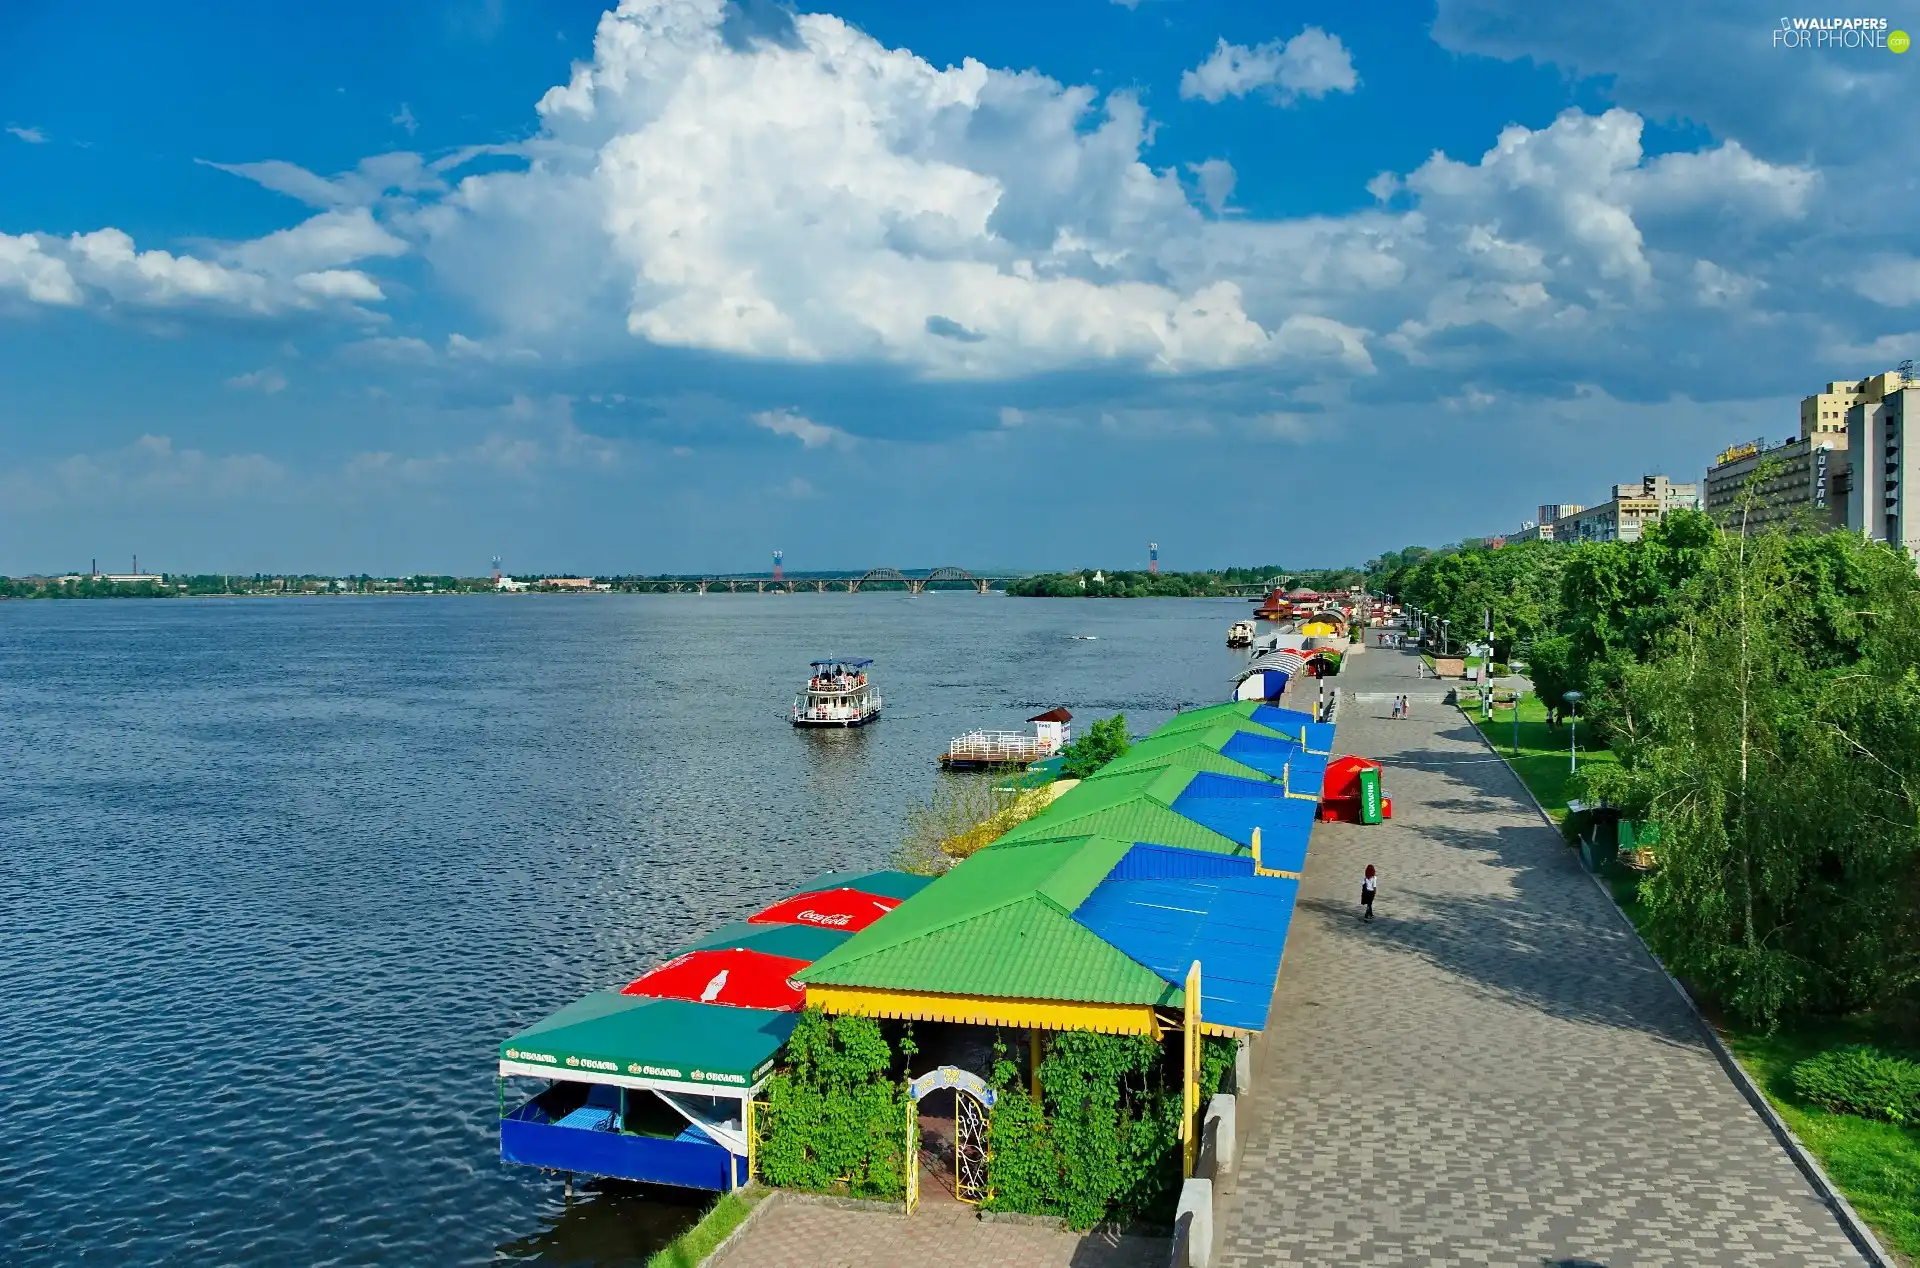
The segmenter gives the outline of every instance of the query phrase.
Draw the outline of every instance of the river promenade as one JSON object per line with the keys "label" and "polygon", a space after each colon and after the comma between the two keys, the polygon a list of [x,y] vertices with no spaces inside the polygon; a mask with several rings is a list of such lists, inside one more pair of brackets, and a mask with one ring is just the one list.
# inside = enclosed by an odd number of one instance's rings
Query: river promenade
{"label": "river promenade", "polygon": [[[1392,720],[1388,700],[1360,701],[1343,699],[1336,750],[1379,758],[1396,817],[1379,827],[1326,823],[1316,830],[1254,1093],[1242,1110],[1242,1155],[1233,1188],[1219,1200],[1213,1262],[1223,1268],[1275,1265],[1526,1265],[1530,1268],[1625,1268],[1629,1265],[1858,1265],[1865,1261],[1713,1056],[1692,1014],[1508,771],[1452,706],[1416,701],[1409,720]],[[1374,650],[1348,659],[1337,681],[1344,693],[1436,692],[1443,684],[1416,678],[1412,653]],[[1376,921],[1357,920],[1359,880],[1368,862],[1382,871]]]}

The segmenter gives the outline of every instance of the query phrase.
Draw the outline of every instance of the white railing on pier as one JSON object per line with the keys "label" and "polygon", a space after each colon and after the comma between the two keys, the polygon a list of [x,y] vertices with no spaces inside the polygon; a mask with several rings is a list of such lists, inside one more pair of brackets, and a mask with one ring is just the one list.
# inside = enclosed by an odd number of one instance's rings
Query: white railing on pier
{"label": "white railing on pier", "polygon": [[1023,732],[977,730],[955,738],[950,743],[947,754],[949,760],[1000,764],[1028,763],[1049,756],[1058,751],[1059,744],[1050,744],[1036,735]]}

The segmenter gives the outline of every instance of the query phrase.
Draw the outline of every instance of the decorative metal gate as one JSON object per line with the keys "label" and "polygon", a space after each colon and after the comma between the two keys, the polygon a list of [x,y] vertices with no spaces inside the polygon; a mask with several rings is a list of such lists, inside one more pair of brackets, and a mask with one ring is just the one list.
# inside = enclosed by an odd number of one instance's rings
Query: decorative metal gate
{"label": "decorative metal gate", "polygon": [[[955,1197],[966,1203],[984,1202],[989,1190],[988,1177],[989,1166],[988,1139],[989,1114],[998,1093],[979,1075],[950,1066],[942,1066],[909,1082],[910,1099],[914,1105],[932,1091],[950,1087],[955,1093]],[[908,1182],[909,1212],[917,1199],[918,1133],[916,1125],[911,1136]]]}
{"label": "decorative metal gate", "polygon": [[967,1089],[955,1088],[955,1195],[960,1201],[977,1204],[986,1199],[988,1188],[988,1107]]}
{"label": "decorative metal gate", "polygon": [[905,1192],[905,1214],[912,1215],[917,1206],[919,1194],[920,1140],[916,1100],[909,1098],[906,1107]]}

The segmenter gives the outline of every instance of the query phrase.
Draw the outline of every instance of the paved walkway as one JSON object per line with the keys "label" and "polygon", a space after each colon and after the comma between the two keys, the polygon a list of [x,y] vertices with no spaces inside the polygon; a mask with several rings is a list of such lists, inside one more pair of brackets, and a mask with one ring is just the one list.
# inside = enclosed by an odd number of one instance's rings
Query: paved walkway
{"label": "paved walkway", "polygon": [[939,1265],[996,1268],[1165,1268],[1169,1244],[1164,1240],[1108,1237],[1098,1232],[1085,1235],[1062,1232],[1039,1224],[984,1222],[970,1208],[954,1202],[925,1202],[910,1220],[900,1214],[844,1209],[789,1200],[767,1212],[708,1268],[934,1268]]}
{"label": "paved walkway", "polygon": [[[1860,1265],[1862,1258],[1708,1050],[1691,1015],[1509,773],[1451,706],[1416,703],[1411,720],[1392,721],[1386,700],[1350,705],[1339,719],[1339,749],[1380,758],[1396,818],[1381,826],[1323,825],[1316,831],[1255,1094],[1245,1110],[1241,1169],[1217,1225],[1215,1263],[1226,1268],[1279,1264],[1495,1264],[1555,1268],[1624,1268],[1628,1265]],[[1372,650],[1348,660],[1337,683],[1348,691],[1433,691],[1442,684],[1413,681],[1411,653]],[[1375,923],[1357,921],[1360,874],[1370,861],[1383,873]]]}

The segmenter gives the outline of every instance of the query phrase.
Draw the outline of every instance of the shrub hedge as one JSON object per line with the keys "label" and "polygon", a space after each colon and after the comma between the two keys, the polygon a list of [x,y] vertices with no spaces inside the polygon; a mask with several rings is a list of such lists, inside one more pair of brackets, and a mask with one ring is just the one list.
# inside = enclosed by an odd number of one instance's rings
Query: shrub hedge
{"label": "shrub hedge", "polygon": [[1826,1109],[1899,1124],[1920,1124],[1920,1063],[1896,1057],[1870,1045],[1852,1045],[1819,1054],[1796,1063],[1792,1071],[1793,1085],[1801,1098]]}

